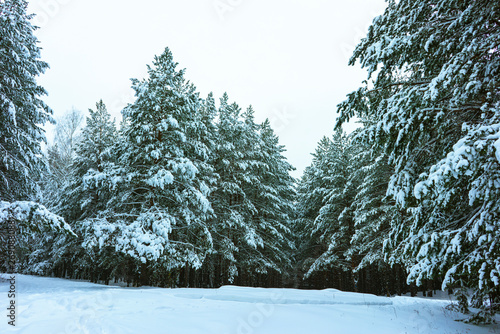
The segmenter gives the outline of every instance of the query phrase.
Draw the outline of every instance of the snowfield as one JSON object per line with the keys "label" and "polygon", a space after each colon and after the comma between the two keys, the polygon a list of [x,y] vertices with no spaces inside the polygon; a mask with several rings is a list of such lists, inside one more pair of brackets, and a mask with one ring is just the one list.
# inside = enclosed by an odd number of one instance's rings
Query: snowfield
{"label": "snowfield", "polygon": [[227,286],[217,289],[122,288],[61,279],[16,275],[16,328],[7,324],[8,291],[7,274],[0,274],[1,307],[3,311],[0,333],[48,333],[52,334],[73,333],[103,333],[234,334],[266,333],[271,334],[310,334],[361,333],[366,334],[409,333],[437,333],[441,334],[474,333],[500,333],[499,325],[480,327],[453,321],[463,316],[445,309],[450,301],[444,300],[404,297],[381,297],[373,295],[343,292],[333,289],[319,290],[270,289]]}

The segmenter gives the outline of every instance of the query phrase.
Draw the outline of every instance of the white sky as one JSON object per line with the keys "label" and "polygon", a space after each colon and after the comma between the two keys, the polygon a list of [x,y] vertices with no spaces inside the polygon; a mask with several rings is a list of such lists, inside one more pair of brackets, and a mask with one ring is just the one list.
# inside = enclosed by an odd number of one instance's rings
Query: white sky
{"label": "white sky", "polygon": [[217,100],[225,92],[244,109],[252,103],[258,123],[269,118],[281,141],[287,148],[286,156],[297,169],[293,176],[300,177],[304,168],[311,163],[311,155],[322,136],[331,135],[336,116],[336,106],[366,78],[366,71],[346,65],[354,47],[365,34],[373,18],[383,12],[386,3],[382,0],[251,0],[141,0],[30,0],[29,12],[38,14],[33,23],[41,27],[36,33],[41,43],[42,57],[52,67],[38,81],[50,94],[45,100],[54,111],[56,117],[73,108],[86,111],[102,98],[112,115],[119,121],[121,108],[133,100],[133,91],[130,87],[130,78],[145,78],[147,65],[168,46],[180,68],[187,68],[186,77],[195,84],[203,98],[212,90]]}

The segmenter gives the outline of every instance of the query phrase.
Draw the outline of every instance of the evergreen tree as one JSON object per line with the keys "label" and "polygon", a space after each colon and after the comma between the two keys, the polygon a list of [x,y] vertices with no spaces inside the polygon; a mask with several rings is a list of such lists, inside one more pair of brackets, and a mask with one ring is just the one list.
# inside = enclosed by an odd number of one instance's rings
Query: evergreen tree
{"label": "evergreen tree", "polygon": [[74,162],[75,152],[79,138],[78,134],[84,117],[80,111],[74,109],[67,112],[62,116],[56,119],[56,123],[54,144],[48,147],[45,158],[48,168],[41,173],[39,183],[41,188],[38,195],[40,202],[50,208],[56,207],[66,196],[65,191],[73,173],[72,166]]}
{"label": "evergreen tree", "polygon": [[[332,268],[346,272],[350,272],[352,266],[351,262],[347,260],[344,254],[349,246],[353,231],[353,212],[351,205],[356,187],[352,182],[350,176],[353,171],[352,156],[352,152],[350,152],[349,138],[341,132],[337,132],[334,137],[330,146],[325,164],[322,168],[328,170],[323,180],[325,187],[321,206],[313,224],[312,237],[317,239],[319,244],[323,247],[322,253],[315,261],[310,268],[306,276],[310,275],[314,272]],[[348,285],[351,283],[344,283]]]}
{"label": "evergreen tree", "polygon": [[351,182],[358,184],[355,193],[352,204],[354,227],[354,233],[351,240],[351,244],[346,254],[349,258],[354,257],[357,271],[373,264],[380,264],[384,262],[383,243],[388,236],[390,225],[395,217],[395,203],[387,193],[388,184],[393,171],[388,163],[388,159],[381,148],[371,147],[370,141],[367,137],[369,125],[365,119],[364,126],[351,134],[352,139],[350,145],[357,147],[356,153],[352,159],[353,168],[350,176]]}
{"label": "evergreen tree", "polygon": [[382,294],[402,293],[406,288],[405,275],[401,273],[400,264],[396,264],[392,269],[386,262],[383,250],[384,241],[388,238],[391,225],[396,221],[400,215],[392,197],[387,195],[389,179],[392,175],[393,169],[388,163],[387,157],[380,148],[372,147],[367,137],[369,125],[365,119],[364,126],[351,134],[352,140],[350,145],[357,147],[356,153],[352,159],[353,163],[352,172],[350,176],[351,182],[357,186],[351,206],[353,214],[354,229],[349,247],[344,254],[351,263],[355,277],[360,291]]}
{"label": "evergreen tree", "polygon": [[337,132],[332,140],[326,137],[321,140],[315,153],[312,165],[307,168],[298,188],[296,231],[299,240],[298,275],[305,274],[303,286],[316,287],[333,287],[346,290],[376,293],[402,293],[407,287],[400,281],[406,278],[397,265],[393,270],[385,263],[385,255],[382,250],[384,242],[389,234],[389,228],[398,215],[394,202],[387,198],[386,192],[392,171],[384,154],[371,149],[366,126],[347,136],[341,132]]}
{"label": "evergreen tree", "polygon": [[[186,150],[186,156],[196,164],[197,171],[197,178],[203,187],[208,200],[212,207],[211,195],[216,188],[219,177],[215,170],[214,163],[216,158],[215,153],[217,144],[215,119],[217,112],[212,92],[204,101],[200,101],[200,106],[196,110],[193,121],[189,123],[186,128],[186,136],[190,143]],[[204,218],[205,228],[205,232],[210,231],[207,235],[210,246],[207,250],[203,260],[204,267],[202,270],[199,266],[195,266],[194,275],[190,275],[191,269],[190,265],[184,266],[182,274],[182,281],[178,281],[180,285],[189,287],[192,284],[196,285],[198,274],[208,271],[211,283],[207,284],[210,287],[214,287],[213,282],[215,254],[215,250],[213,246],[217,237],[213,233],[211,226],[216,218],[215,214],[209,214]],[[198,241],[192,240],[196,243]]]}
{"label": "evergreen tree", "polygon": [[258,170],[260,181],[252,184],[258,189],[255,190],[258,207],[258,216],[253,218],[258,220],[266,249],[264,253],[267,259],[271,259],[272,263],[271,268],[278,272],[282,273],[286,270],[289,270],[292,262],[292,252],[295,248],[291,234],[291,222],[294,218],[296,193],[295,186],[296,181],[290,174],[295,168],[289,163],[284,155],[285,147],[279,143],[279,139],[271,127],[269,120],[266,119],[260,126],[260,132],[261,146],[260,150],[262,167]]}
{"label": "evergreen tree", "polygon": [[297,189],[297,200],[296,213],[297,217],[294,224],[294,233],[296,237],[297,247],[297,254],[298,278],[302,280],[303,275],[307,273],[317,258],[321,255],[323,248],[318,239],[311,236],[314,226],[315,219],[318,215],[330,186],[327,183],[327,176],[330,172],[327,162],[333,142],[329,137],[323,137],[320,141],[315,151],[311,165],[306,168],[303,175],[298,184]]}
{"label": "evergreen tree", "polygon": [[56,270],[60,267],[74,266],[73,271],[83,273],[90,271],[90,280],[96,281],[95,273],[100,273],[101,278],[108,279],[112,269],[102,264],[110,261],[110,258],[116,258],[114,251],[109,250],[114,246],[102,237],[115,229],[102,217],[107,208],[107,202],[112,198],[112,189],[107,171],[110,165],[116,161],[116,156],[112,150],[118,139],[116,127],[102,100],[96,104],[96,110],[89,109],[89,115],[76,146],[70,174],[62,192],[64,196],[60,199],[57,209],[71,224],[73,228],[79,235],[79,239],[57,242],[63,246],[52,260]]}
{"label": "evergreen tree", "polygon": [[26,198],[34,194],[35,182],[44,166],[40,158],[41,152],[40,143],[46,139],[41,125],[50,120],[51,109],[39,98],[46,94],[45,90],[37,84],[35,79],[48,68],[48,64],[40,60],[40,49],[37,45],[38,41],[34,35],[35,28],[29,23],[32,16],[26,13],[27,2],[23,0],[4,0],[0,4],[0,134],[0,196],[2,200],[12,201]]}
{"label": "evergreen tree", "polygon": [[[40,60],[40,52],[34,32],[35,28],[29,23],[32,16],[26,13],[27,2],[22,0],[6,0],[0,3],[0,165],[0,235],[0,259],[1,257],[0,270],[11,272],[23,271],[30,263],[30,257],[37,257],[37,250],[32,247],[49,231],[57,231],[57,233],[72,233],[69,227],[62,218],[48,211],[43,205],[25,200],[36,198],[36,183],[46,166],[42,159],[41,142],[45,142],[45,134],[41,126],[52,119],[50,115],[52,112],[40,97],[46,94],[45,90],[36,84],[36,77],[48,69],[48,64]],[[15,254],[19,267],[12,266],[12,262],[7,262],[12,254],[6,253],[13,249],[6,246],[13,242],[5,239],[9,236],[15,236]]]}
{"label": "evergreen tree", "polygon": [[[389,1],[385,13],[374,20],[367,36],[356,49],[350,63],[359,60],[374,80],[348,96],[348,100],[340,105],[341,116],[339,126],[355,114],[368,113],[378,120],[372,131],[375,145],[385,148],[390,164],[396,167],[390,179],[388,190],[402,210],[406,210],[405,219],[394,221],[385,249],[390,253],[388,258],[394,263],[405,263],[411,266],[409,279],[420,284],[426,279],[439,278],[443,280],[443,287],[458,285],[474,288],[476,295],[489,296],[493,304],[498,301],[500,284],[498,235],[499,193],[497,187],[500,166],[498,156],[498,136],[500,96],[498,88],[498,74],[500,70],[500,52],[498,47],[500,3],[492,1],[456,1]],[[380,96],[379,103],[370,104],[376,95]]]}
{"label": "evergreen tree", "polygon": [[244,253],[263,246],[262,241],[249,221],[250,214],[256,210],[253,204],[246,196],[244,189],[244,181],[251,172],[249,170],[254,161],[251,156],[254,152],[248,151],[251,138],[246,137],[255,133],[245,131],[244,123],[240,119],[241,110],[236,103],[229,104],[227,93],[220,100],[217,124],[217,132],[218,138],[216,150],[215,170],[221,179],[213,195],[213,204],[216,215],[216,219],[212,227],[216,236],[216,250],[220,257],[219,262],[222,282],[233,282],[238,273],[237,265],[247,266],[247,263],[242,263],[251,255]]}
{"label": "evergreen tree", "polygon": [[[166,270],[189,266],[200,267],[207,253],[212,247],[211,236],[206,226],[206,220],[214,213],[207,198],[211,188],[200,178],[200,174],[206,166],[203,160],[195,160],[193,153],[204,155],[199,149],[203,147],[195,131],[198,113],[200,108],[200,100],[193,85],[184,79],[184,70],[178,70],[168,47],[162,55],[155,57],[152,68],[148,66],[149,79],[140,81],[134,78],[133,85],[137,99],[122,112],[127,124],[123,132],[123,141],[116,149],[119,155],[117,167],[113,169],[111,180],[115,183],[116,192],[108,204],[111,216],[107,219],[115,222],[114,227],[121,230],[117,246],[118,250],[133,257],[146,265],[150,262],[156,262]],[[143,277],[148,273],[142,271]]]}
{"label": "evergreen tree", "polygon": [[248,209],[246,213],[247,231],[245,237],[245,242],[240,248],[240,253],[238,259],[238,265],[249,274],[254,273],[265,274],[271,277],[273,273],[283,273],[283,270],[290,267],[293,244],[290,239],[289,223],[293,215],[294,180],[289,174],[293,169],[282,154],[284,148],[279,144],[279,140],[272,129],[268,120],[259,126],[254,122],[254,109],[250,106],[242,115],[243,127],[242,138],[245,138],[241,152],[246,156],[247,162],[242,181],[242,188],[244,195],[243,202]]}
{"label": "evergreen tree", "polygon": [[243,114],[237,104],[229,104],[227,94],[221,98],[217,123],[218,136],[215,165],[215,170],[221,179],[212,197],[216,217],[212,225],[217,254],[219,255],[218,265],[222,274],[221,283],[228,281],[233,282],[237,277],[238,284],[259,285],[265,275],[268,279],[277,278],[277,273],[283,273],[283,269],[290,265],[290,250],[292,246],[289,235],[290,231],[288,225],[292,212],[294,192],[293,185],[294,180],[288,174],[293,168],[282,155],[283,149],[267,121],[262,126],[254,122],[254,111],[250,106]]}
{"label": "evergreen tree", "polygon": [[70,179],[63,192],[65,196],[61,201],[59,208],[66,218],[70,221],[81,221],[91,217],[96,217],[99,212],[106,209],[106,204],[109,199],[109,190],[99,184],[98,179],[107,179],[107,175],[103,174],[108,164],[115,162],[116,158],[112,150],[118,139],[117,131],[115,125],[102,100],[96,104],[96,110],[89,109],[89,116],[86,120],[86,125],[83,129],[78,142],[74,154],[74,158],[71,167],[71,174]]}
{"label": "evergreen tree", "polygon": [[30,201],[18,201],[10,203],[0,200],[0,241],[3,241],[0,245],[0,270],[11,273],[24,272],[28,272],[43,273],[45,264],[40,262],[37,258],[43,255],[41,250],[36,247],[44,239],[46,234],[50,234],[54,232],[63,235],[70,235],[75,236],[70,226],[65,222],[63,218],[49,211],[43,205]]}

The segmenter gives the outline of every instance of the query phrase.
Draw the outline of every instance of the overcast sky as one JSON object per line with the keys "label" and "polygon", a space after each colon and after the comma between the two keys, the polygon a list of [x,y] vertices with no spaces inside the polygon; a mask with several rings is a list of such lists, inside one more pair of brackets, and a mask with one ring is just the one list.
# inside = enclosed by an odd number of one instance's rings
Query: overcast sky
{"label": "overcast sky", "polygon": [[382,0],[267,0],[141,0],[30,0],[29,12],[38,14],[33,23],[41,27],[36,33],[41,43],[42,57],[51,67],[38,81],[50,94],[45,100],[54,111],[56,117],[73,108],[86,111],[102,98],[112,115],[119,121],[121,108],[133,100],[133,91],[130,87],[130,78],[145,78],[147,65],[168,46],[180,68],[186,68],[186,77],[195,84],[202,97],[213,91],[217,100],[225,92],[243,108],[253,104],[258,122],[268,117],[287,150],[286,156],[297,169],[293,176],[300,177],[304,168],[311,163],[311,155],[322,136],[331,135],[336,116],[336,105],[345,99],[346,94],[357,88],[366,77],[366,72],[358,67],[347,66],[348,59],[357,42],[364,37],[373,18],[383,12],[386,3]]}

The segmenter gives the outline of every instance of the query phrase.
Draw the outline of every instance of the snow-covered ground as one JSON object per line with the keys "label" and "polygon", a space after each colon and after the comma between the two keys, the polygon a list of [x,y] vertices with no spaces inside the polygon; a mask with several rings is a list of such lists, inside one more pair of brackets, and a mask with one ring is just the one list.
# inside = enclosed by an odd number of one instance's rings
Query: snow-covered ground
{"label": "snow-covered ground", "polygon": [[[456,334],[461,333],[500,333],[500,326],[479,327],[454,321],[462,315],[445,310],[450,301],[444,300],[404,297],[382,297],[371,295],[342,292],[334,289],[320,290],[269,289],[228,286],[217,289],[171,289],[149,288],[123,288],[59,279],[16,275],[16,327],[9,326],[7,314],[9,284],[0,279],[0,303],[4,314],[1,318],[0,333],[34,333],[38,334],[87,333],[145,333],[192,334],[196,333],[233,334],[267,333],[272,334],[327,334],[361,333],[365,334],[422,333]],[[0,274],[0,278],[7,278],[7,274]]]}

